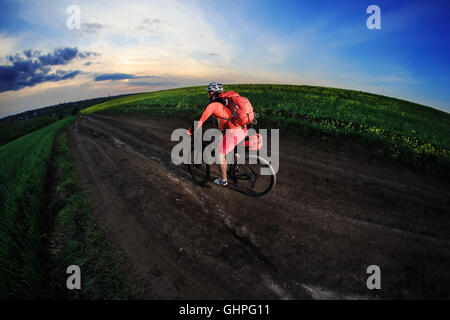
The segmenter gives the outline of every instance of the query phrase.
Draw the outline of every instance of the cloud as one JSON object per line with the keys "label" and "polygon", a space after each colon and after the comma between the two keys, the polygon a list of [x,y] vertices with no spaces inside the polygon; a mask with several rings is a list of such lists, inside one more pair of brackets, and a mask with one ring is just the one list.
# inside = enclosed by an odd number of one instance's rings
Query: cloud
{"label": "cloud", "polygon": [[112,73],[110,74],[102,74],[95,77],[94,80],[97,81],[115,80],[134,79],[135,77],[135,76],[130,74],[120,73]]}
{"label": "cloud", "polygon": [[7,56],[12,54],[20,50],[21,49],[17,49],[20,38],[11,36],[0,33],[0,62],[3,63],[3,59]]}
{"label": "cloud", "polygon": [[77,56],[82,59],[89,58],[89,57],[93,57],[100,56],[100,54],[96,52],[88,51],[84,51],[86,52],[79,52]]}
{"label": "cloud", "polygon": [[66,64],[76,57],[78,53],[78,49],[76,48],[72,48],[68,47],[66,48],[61,48],[55,49],[53,53],[49,53],[45,55],[39,56],[38,55],[38,60],[40,61],[43,66],[56,65],[64,65]]}
{"label": "cloud", "polygon": [[127,85],[132,86],[147,86],[151,87],[156,86],[173,86],[177,85],[177,83],[170,81],[152,82],[144,81],[140,81],[134,82],[134,81],[132,82],[128,82]]}
{"label": "cloud", "polygon": [[52,53],[43,54],[39,51],[35,50],[26,50],[21,54],[16,54],[13,56],[8,56],[9,65],[0,65],[0,92],[3,92],[12,90],[16,91],[25,87],[31,87],[44,82],[53,82],[71,79],[82,72],[79,70],[63,70],[59,69],[52,71],[52,66],[66,65],[77,57],[83,59],[97,54],[93,52],[79,52],[77,48],[72,48],[68,47],[54,49]]}
{"label": "cloud", "polygon": [[82,23],[80,29],[66,29],[66,20],[68,16],[60,11],[66,8],[64,4],[56,5],[51,2],[31,0],[21,8],[20,17],[31,23],[38,21],[40,26],[53,30],[52,37],[45,37],[33,30],[33,37],[26,37],[27,47],[32,43],[34,48],[46,48],[62,43],[68,43],[74,46],[102,53],[101,63],[93,63],[89,68],[97,74],[113,72],[121,72],[131,74],[144,74],[149,73],[199,77],[207,76],[211,77],[217,73],[226,73],[233,67],[234,43],[228,36],[232,37],[228,31],[229,24],[221,21],[215,16],[214,22],[210,18],[210,12],[205,10],[205,6],[196,1],[188,2],[173,0],[133,0],[125,5],[121,1],[98,0],[80,0],[76,2],[81,8]]}
{"label": "cloud", "polygon": [[[83,59],[99,55],[98,53],[89,51],[80,52],[76,47],[73,48],[68,47],[64,48],[58,48],[54,49],[52,53],[48,53],[44,55],[41,54],[41,51],[35,50],[24,50],[23,54],[26,58],[31,59],[36,58],[43,66],[64,65],[68,64],[72,60],[77,57]],[[15,56],[9,56],[7,57],[10,62],[13,62],[21,59],[20,55],[16,54]]]}
{"label": "cloud", "polygon": [[98,81],[117,80],[133,79],[144,78],[158,78],[155,76],[136,76],[131,74],[121,73],[111,73],[107,74],[102,74],[98,75],[93,79],[97,82]]}

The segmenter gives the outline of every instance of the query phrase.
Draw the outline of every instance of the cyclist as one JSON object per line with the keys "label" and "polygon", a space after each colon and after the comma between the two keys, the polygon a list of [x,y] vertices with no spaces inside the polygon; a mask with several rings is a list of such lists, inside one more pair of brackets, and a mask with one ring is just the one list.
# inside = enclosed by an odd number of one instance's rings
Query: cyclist
{"label": "cyclist", "polygon": [[247,130],[246,126],[238,126],[233,124],[231,120],[232,116],[232,111],[226,106],[224,101],[218,95],[223,92],[223,86],[221,83],[211,82],[207,88],[208,96],[209,94],[210,103],[205,109],[198,123],[198,127],[193,130],[193,126],[188,130],[188,134],[192,134],[194,130],[198,130],[211,115],[218,121],[220,130],[224,133],[225,132],[220,141],[217,149],[219,157],[220,169],[221,177],[214,180],[214,183],[225,187],[228,185],[227,176],[227,169],[226,154],[234,150],[235,146],[241,142],[247,135]]}

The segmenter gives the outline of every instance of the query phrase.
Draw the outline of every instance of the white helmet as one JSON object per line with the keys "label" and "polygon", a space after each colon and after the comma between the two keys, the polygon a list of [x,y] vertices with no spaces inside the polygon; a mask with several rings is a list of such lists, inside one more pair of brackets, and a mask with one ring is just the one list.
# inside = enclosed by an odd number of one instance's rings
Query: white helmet
{"label": "white helmet", "polygon": [[223,92],[224,89],[222,84],[220,83],[212,82],[208,85],[207,90],[209,92]]}

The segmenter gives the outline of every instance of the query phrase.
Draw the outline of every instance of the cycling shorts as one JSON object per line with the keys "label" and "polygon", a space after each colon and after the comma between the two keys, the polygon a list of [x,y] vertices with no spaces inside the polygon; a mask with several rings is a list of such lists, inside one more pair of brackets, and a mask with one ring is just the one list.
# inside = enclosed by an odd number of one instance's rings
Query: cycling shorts
{"label": "cycling shorts", "polygon": [[225,131],[225,135],[223,135],[219,143],[218,148],[219,153],[225,155],[232,151],[236,146],[238,144],[242,141],[244,140],[248,133],[246,126],[244,129],[240,128],[236,129],[229,129]]}

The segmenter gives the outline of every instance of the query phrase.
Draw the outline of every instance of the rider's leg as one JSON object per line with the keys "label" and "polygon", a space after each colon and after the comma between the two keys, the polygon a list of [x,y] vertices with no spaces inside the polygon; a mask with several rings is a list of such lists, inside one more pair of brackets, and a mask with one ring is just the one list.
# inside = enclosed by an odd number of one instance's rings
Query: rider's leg
{"label": "rider's leg", "polygon": [[219,158],[220,174],[221,178],[216,179],[215,178],[214,183],[219,185],[226,186],[228,185],[227,178],[227,166],[225,154],[219,153]]}
{"label": "rider's leg", "polygon": [[241,142],[245,137],[247,133],[247,130],[237,129],[239,130],[227,130],[225,135],[222,138],[219,144],[218,148],[218,152],[220,168],[221,180],[226,183],[227,179],[227,169],[228,169],[226,160],[226,156],[229,152],[233,151],[237,144]]}
{"label": "rider's leg", "polygon": [[222,181],[227,181],[227,164],[225,155],[221,153],[219,153],[219,157],[221,158],[220,166],[220,170]]}

